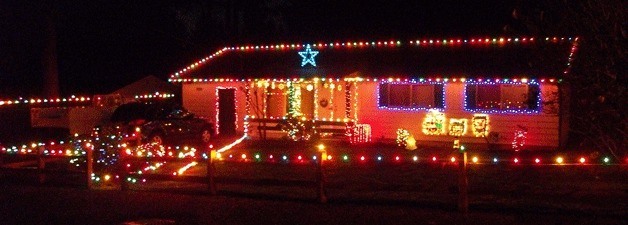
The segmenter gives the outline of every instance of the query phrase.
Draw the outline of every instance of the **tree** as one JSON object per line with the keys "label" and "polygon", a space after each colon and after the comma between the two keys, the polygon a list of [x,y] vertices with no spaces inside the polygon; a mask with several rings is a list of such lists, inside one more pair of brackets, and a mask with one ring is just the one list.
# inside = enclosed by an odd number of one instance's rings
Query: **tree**
{"label": "tree", "polygon": [[628,101],[625,94],[627,82],[624,69],[626,65],[626,39],[628,35],[625,11],[628,2],[619,0],[584,0],[580,1],[558,0],[539,0],[535,1],[521,1],[518,7],[514,9],[512,15],[514,20],[504,29],[508,32],[515,33],[522,33],[540,36],[554,36],[577,35],[579,39],[576,57],[570,72],[564,79],[564,85],[568,87],[569,107],[569,111],[562,111],[562,115],[570,118],[570,134],[569,144],[571,148],[593,148],[620,157],[626,154],[628,150],[626,113],[628,109]]}

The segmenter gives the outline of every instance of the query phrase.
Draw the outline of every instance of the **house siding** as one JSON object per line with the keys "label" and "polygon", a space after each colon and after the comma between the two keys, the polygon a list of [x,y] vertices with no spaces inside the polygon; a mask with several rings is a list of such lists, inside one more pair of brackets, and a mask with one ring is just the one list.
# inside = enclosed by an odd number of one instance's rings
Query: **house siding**
{"label": "house siding", "polygon": [[222,82],[220,83],[194,83],[184,84],[182,88],[183,100],[183,106],[194,114],[211,122],[216,123],[217,110],[216,103],[217,102],[216,95],[217,88],[236,88],[236,132],[244,132],[244,116],[247,115],[246,108],[246,103],[245,82]]}
{"label": "house siding", "polygon": [[[390,141],[396,139],[396,131],[400,128],[407,129],[415,138],[419,144],[449,146],[454,137],[445,134],[441,135],[427,135],[422,133],[422,122],[429,110],[407,111],[383,109],[378,108],[378,88],[379,82],[371,81],[364,81],[350,84],[357,84],[357,88],[351,87],[351,101],[350,119],[355,116],[353,109],[357,110],[358,123],[369,124],[372,129],[372,137],[374,141]],[[554,110],[547,110],[543,108],[540,112],[531,114],[495,113],[483,113],[489,115],[489,131],[498,134],[498,138],[490,143],[504,146],[511,145],[516,130],[521,126],[527,128],[527,136],[525,145],[534,148],[554,149],[559,146],[560,135],[559,128],[558,103],[551,103]],[[250,94],[252,99],[250,115],[263,116],[262,110],[255,114],[254,106],[263,107],[263,91],[258,91],[257,101],[252,101],[255,96],[254,89],[264,90],[249,82],[215,82],[213,83],[188,83],[183,85],[183,103],[185,107],[194,113],[215,123],[216,117],[216,89],[225,87],[236,88],[237,112],[237,132],[244,132],[244,118],[247,114],[246,109],[246,86],[251,85]],[[446,116],[445,131],[448,131],[449,118],[468,119],[467,133],[460,138],[463,143],[478,144],[487,144],[487,138],[475,137],[471,131],[471,121],[475,113],[465,110],[465,83],[459,82],[449,82],[444,85],[445,97],[445,107],[442,111]],[[319,119],[325,118],[330,119],[333,110],[333,119],[340,119],[345,118],[346,108],[345,95],[346,82],[334,82],[342,86],[341,90],[335,89],[332,98],[331,89],[318,86],[318,100],[325,99],[334,99],[327,108],[317,107]],[[549,96],[558,91],[557,85],[550,83],[540,83],[541,97]],[[271,106],[267,113],[278,110],[285,112],[287,103],[285,95],[278,95],[282,100]],[[269,131],[272,135],[267,136],[270,138],[282,136],[281,131]],[[250,131],[249,135],[256,136],[258,132]],[[546,104],[544,98],[541,105],[546,108]],[[354,97],[357,89],[358,98]],[[357,99],[357,106],[353,103]]]}
{"label": "house siding", "polygon": [[[449,144],[453,137],[446,135],[425,135],[422,131],[422,122],[428,110],[410,111],[379,109],[377,99],[379,82],[361,82],[358,89],[360,97],[358,101],[359,109],[359,123],[371,124],[373,140],[395,139],[397,129],[402,128],[408,130],[418,142],[444,142]],[[559,118],[556,114],[543,111],[535,114],[512,114],[486,113],[489,117],[489,132],[494,132],[499,135],[496,144],[505,145],[510,145],[514,138],[514,134],[520,125],[527,128],[526,146],[546,147],[553,148],[557,147],[559,143]],[[447,119],[445,128],[447,127],[451,118],[463,118],[469,120],[467,133],[459,138],[464,142],[481,144],[487,142],[485,138],[474,137],[469,128],[474,112],[464,110],[464,83],[453,82],[445,84],[445,104],[446,108],[442,111]],[[541,84],[541,96],[557,90],[556,84]]]}

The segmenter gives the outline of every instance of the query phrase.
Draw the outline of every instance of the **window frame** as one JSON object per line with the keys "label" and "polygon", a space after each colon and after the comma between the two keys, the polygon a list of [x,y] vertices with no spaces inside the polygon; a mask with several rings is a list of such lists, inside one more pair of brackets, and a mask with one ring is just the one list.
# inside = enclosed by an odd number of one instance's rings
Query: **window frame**
{"label": "window frame", "polygon": [[[398,111],[416,111],[443,110],[446,108],[445,103],[445,89],[446,83],[442,82],[435,82],[427,81],[429,82],[417,81],[394,82],[388,81],[383,81],[378,83],[377,90],[377,105],[379,109],[393,110]],[[432,90],[434,93],[434,98],[433,107],[417,106],[412,106],[412,102],[414,98],[413,94],[415,93],[412,89],[414,85],[419,85],[432,86]],[[408,106],[398,105],[390,106],[390,101],[391,85],[406,85],[410,86],[409,91],[410,89],[410,102]],[[382,98],[384,94],[388,98]],[[387,88],[383,89],[384,84]]]}
{"label": "window frame", "polygon": [[[498,113],[525,114],[539,114],[542,110],[540,84],[536,82],[509,82],[505,81],[503,82],[467,82],[464,86],[464,110],[469,112],[482,113],[487,113],[491,114]],[[527,108],[523,109],[503,108],[503,104],[498,108],[477,108],[476,106],[478,102],[477,95],[478,97],[478,87],[484,85],[498,85],[500,90],[499,97],[501,104],[504,100],[503,93],[503,87],[510,85],[527,85]],[[472,98],[474,102],[471,102]]]}

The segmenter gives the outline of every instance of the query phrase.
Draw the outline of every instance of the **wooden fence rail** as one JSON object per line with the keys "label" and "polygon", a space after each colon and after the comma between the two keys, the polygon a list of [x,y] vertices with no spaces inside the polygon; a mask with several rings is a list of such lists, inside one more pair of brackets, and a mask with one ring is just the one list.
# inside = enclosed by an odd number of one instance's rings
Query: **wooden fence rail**
{"label": "wooden fence rail", "polygon": [[[132,173],[127,169],[126,164],[134,162],[146,162],[146,160],[159,161],[163,161],[162,158],[149,158],[123,157],[119,163],[119,171],[121,183],[120,186],[121,190],[129,190],[128,178],[133,177],[141,180],[144,179],[157,180],[180,181],[207,184],[211,195],[217,195],[217,184],[237,184],[242,185],[265,186],[305,187],[314,188],[317,194],[317,200],[322,203],[327,203],[325,171],[324,160],[318,160],[315,167],[316,171],[316,179],[312,181],[302,180],[276,179],[249,179],[230,177],[216,177],[216,169],[215,165],[217,161],[217,155],[215,150],[212,150],[207,160],[207,174],[204,176],[177,176],[170,174],[163,174],[141,173],[143,174]],[[196,159],[174,159],[170,158],[169,161],[188,161]],[[318,159],[324,159],[326,153],[321,153]]]}
{"label": "wooden fence rail", "polygon": [[[92,176],[91,176],[93,169],[91,165],[88,165],[87,171],[49,168],[46,166],[51,162],[62,160],[67,160],[78,156],[44,155],[40,150],[33,154],[22,154],[8,155],[0,154],[0,173],[7,175],[20,176],[37,174],[37,179],[39,184],[45,184],[50,176],[55,176],[72,175],[83,174],[87,178],[86,187],[91,190],[92,184]],[[13,159],[17,162],[9,162],[9,159]]]}

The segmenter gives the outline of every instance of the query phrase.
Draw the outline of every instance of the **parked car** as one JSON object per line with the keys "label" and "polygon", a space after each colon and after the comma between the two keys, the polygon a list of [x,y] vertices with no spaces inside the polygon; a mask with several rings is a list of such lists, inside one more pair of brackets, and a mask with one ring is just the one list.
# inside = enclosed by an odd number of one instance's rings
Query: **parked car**
{"label": "parked car", "polygon": [[109,123],[95,129],[95,133],[100,136],[121,135],[123,139],[140,141],[144,143],[171,144],[184,144],[193,143],[208,144],[215,133],[214,124],[198,117],[176,104],[159,102],[135,102],[122,105],[115,109],[111,116]]}

